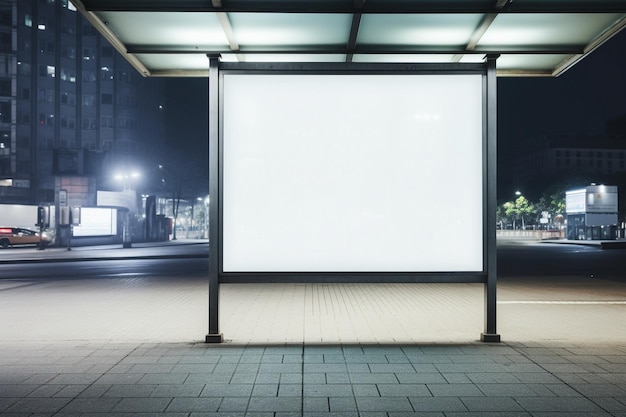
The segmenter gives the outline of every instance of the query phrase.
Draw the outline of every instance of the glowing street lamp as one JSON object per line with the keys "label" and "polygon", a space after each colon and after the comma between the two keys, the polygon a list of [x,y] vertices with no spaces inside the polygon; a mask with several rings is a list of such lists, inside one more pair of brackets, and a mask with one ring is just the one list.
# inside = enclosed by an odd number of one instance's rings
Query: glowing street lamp
{"label": "glowing street lamp", "polygon": [[131,186],[131,179],[135,179],[140,177],[140,176],[139,172],[135,171],[134,171],[130,173],[120,173],[116,174],[114,178],[119,181],[120,180],[124,181],[123,182],[123,191],[132,189]]}

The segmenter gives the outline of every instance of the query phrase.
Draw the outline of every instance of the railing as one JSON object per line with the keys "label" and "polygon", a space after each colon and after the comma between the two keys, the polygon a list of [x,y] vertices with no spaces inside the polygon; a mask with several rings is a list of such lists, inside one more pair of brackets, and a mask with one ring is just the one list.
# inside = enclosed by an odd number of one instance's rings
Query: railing
{"label": "railing", "polygon": [[557,230],[553,231],[539,230],[496,230],[496,237],[505,239],[507,238],[530,239],[540,240],[549,239],[561,239],[565,238],[565,231]]}

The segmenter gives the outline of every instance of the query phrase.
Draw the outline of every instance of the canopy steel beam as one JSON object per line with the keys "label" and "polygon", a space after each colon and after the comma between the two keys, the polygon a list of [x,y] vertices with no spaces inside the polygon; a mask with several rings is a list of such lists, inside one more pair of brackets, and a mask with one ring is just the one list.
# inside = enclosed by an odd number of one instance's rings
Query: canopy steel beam
{"label": "canopy steel beam", "polygon": [[[133,11],[156,12],[214,12],[219,11],[229,13],[350,13],[360,12],[350,2],[329,1],[325,2],[291,1],[258,2],[242,1],[223,1],[221,7],[216,7],[211,3],[204,0],[154,0],[150,2],[143,0],[82,0],[88,11]],[[382,2],[370,3],[362,9],[361,13],[373,13],[384,14],[393,13],[404,14],[408,13],[419,14],[443,14],[464,13],[483,14],[496,12],[507,13],[619,13],[626,12],[626,3],[611,1],[590,1],[584,2],[570,1],[548,2],[533,2],[529,4],[522,2],[510,2],[498,10],[499,0],[494,7],[487,7],[481,2],[448,2],[444,1],[436,2],[431,1],[399,2]]]}
{"label": "canopy steel beam", "polygon": [[295,47],[291,48],[281,47],[270,48],[241,47],[235,51],[231,49],[198,49],[194,47],[180,47],[149,45],[137,45],[129,44],[126,53],[135,54],[197,54],[210,55],[234,53],[245,54],[348,54],[381,54],[385,55],[402,54],[462,54],[485,55],[494,53],[505,54],[530,55],[555,54],[562,55],[583,54],[586,46],[580,45],[564,47],[560,46],[546,47],[536,47],[532,49],[518,49],[496,50],[489,48],[480,48],[468,49],[451,46],[451,47],[438,46],[434,47],[424,46],[363,46],[351,48],[343,46],[330,46],[326,47],[318,46],[309,48],[305,47]]}

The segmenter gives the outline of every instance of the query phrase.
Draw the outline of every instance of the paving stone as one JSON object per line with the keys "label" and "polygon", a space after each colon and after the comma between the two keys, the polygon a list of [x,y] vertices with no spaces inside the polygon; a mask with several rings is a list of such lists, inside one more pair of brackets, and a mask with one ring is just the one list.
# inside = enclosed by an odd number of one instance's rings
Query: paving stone
{"label": "paving stone", "polygon": [[511,397],[492,397],[488,398],[480,397],[462,397],[461,400],[468,410],[472,411],[487,412],[513,412],[524,411],[520,405]]}
{"label": "paving stone", "polygon": [[[187,413],[198,412],[217,412],[222,400],[221,398],[175,398],[173,399],[167,400],[166,404],[167,408],[167,412],[183,412]],[[143,410],[134,410],[138,412]],[[164,402],[167,399],[163,399]]]}
{"label": "paving stone", "polygon": [[300,412],[302,408],[302,398],[290,397],[251,397],[250,400],[248,410],[253,412],[257,411],[272,412],[280,412],[284,411],[293,412]]}
{"label": "paving stone", "polygon": [[355,397],[358,409],[360,412],[375,411],[385,412],[398,411],[413,411],[411,404],[407,398],[397,397],[392,398],[388,397],[386,398],[378,397],[374,398],[370,397]]}
{"label": "paving stone", "polygon": [[395,374],[391,374],[377,373],[376,374],[370,373],[350,373],[350,379],[353,384],[366,384],[370,383],[375,384],[398,384],[399,382]]}
{"label": "paving stone", "polygon": [[357,408],[356,401],[354,397],[329,397],[328,399],[330,407],[330,412],[342,412],[340,413],[349,412],[356,412]]}
{"label": "paving stone", "polygon": [[69,403],[72,400],[68,398],[24,398],[17,401],[7,408],[3,414],[18,413],[32,414],[33,413],[48,413],[53,414],[59,411]]}
{"label": "paving stone", "polygon": [[140,398],[149,397],[155,389],[156,389],[157,385],[140,384],[138,385],[112,385],[108,391],[102,396],[107,397],[133,397]]}
{"label": "paving stone", "polygon": [[440,412],[463,411],[467,411],[467,407],[463,403],[458,397],[410,397],[409,399],[412,406],[416,412]]}
{"label": "paving stone", "polygon": [[381,384],[377,386],[381,397],[404,397],[431,396],[431,393],[425,384]]}
{"label": "paving stone", "polygon": [[484,395],[479,388],[472,384],[427,384],[428,389],[429,389],[433,396],[454,396],[458,397],[463,396],[484,396]]}
{"label": "paving stone", "polygon": [[215,383],[211,384],[206,384],[202,390],[200,396],[205,397],[248,397],[253,394],[253,388],[260,387],[259,392],[264,388],[270,387],[272,391],[261,391],[266,393],[273,392],[275,396],[276,389],[277,385],[257,385],[256,387],[252,384],[220,384]]}
{"label": "paving stone", "polygon": [[78,398],[74,399],[63,408],[62,413],[85,413],[89,412],[96,413],[106,413],[111,411],[121,399],[119,398]]}
{"label": "paving stone", "polygon": [[152,392],[149,396],[156,397],[166,397],[170,398],[179,397],[199,397],[201,393],[205,386],[201,384],[164,384],[162,385],[158,385]]}
{"label": "paving stone", "polygon": [[[149,412],[163,412],[173,399],[167,398],[121,398],[112,411],[115,412],[129,412],[136,413],[140,412],[144,413]],[[194,399],[183,399],[186,400],[196,400]]]}
{"label": "paving stone", "polygon": [[354,396],[352,386],[349,384],[304,384],[303,391],[303,395],[306,397],[343,397],[347,396],[351,397]]}
{"label": "paving stone", "polygon": [[221,402],[218,411],[221,413],[238,411],[239,412],[244,412],[248,409],[249,397],[224,397]]}

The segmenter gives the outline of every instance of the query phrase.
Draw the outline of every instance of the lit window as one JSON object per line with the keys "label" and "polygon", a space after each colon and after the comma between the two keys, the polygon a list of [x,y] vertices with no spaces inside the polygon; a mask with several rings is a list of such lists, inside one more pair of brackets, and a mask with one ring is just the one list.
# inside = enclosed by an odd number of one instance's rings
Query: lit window
{"label": "lit window", "polygon": [[24,25],[27,27],[32,27],[32,16],[28,14],[26,14],[24,18]]}

